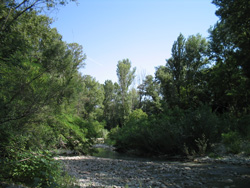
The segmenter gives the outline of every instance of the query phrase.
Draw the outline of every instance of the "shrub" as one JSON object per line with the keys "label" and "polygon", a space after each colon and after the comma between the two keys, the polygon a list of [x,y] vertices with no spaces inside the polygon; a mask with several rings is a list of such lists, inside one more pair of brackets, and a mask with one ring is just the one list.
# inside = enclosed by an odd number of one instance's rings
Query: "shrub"
{"label": "shrub", "polygon": [[62,115],[58,117],[52,121],[49,122],[49,126],[53,128],[54,134],[53,139],[56,139],[57,144],[56,147],[60,147],[60,144],[63,140],[64,146],[68,149],[69,149],[78,153],[82,153],[86,154],[92,152],[92,146],[97,138],[102,136],[102,131],[104,128],[104,124],[97,121],[91,120],[84,120],[80,117],[66,114],[62,114]]}
{"label": "shrub", "polygon": [[233,131],[227,133],[223,133],[222,136],[222,142],[226,145],[228,152],[230,152],[236,154],[240,152],[241,150],[241,143],[242,143],[239,133],[235,132],[231,132]]}
{"label": "shrub", "polygon": [[132,112],[124,126],[121,128],[116,128],[115,130],[111,130],[110,134],[110,138],[115,140],[115,145],[118,151],[125,151],[132,150],[139,154],[145,155],[166,154],[166,153],[171,154],[178,153],[180,150],[180,130],[176,124],[172,123],[174,118],[172,118],[166,115],[158,116],[152,116],[148,117],[146,113],[139,109]]}
{"label": "shrub", "polygon": [[[194,150],[196,152],[200,152],[204,153],[206,151],[201,151],[208,148],[209,148],[212,143],[217,142],[220,140],[219,128],[219,124],[220,122],[218,117],[212,112],[210,108],[206,106],[203,106],[195,110],[188,110],[186,113],[185,117],[181,123],[183,128],[182,137],[183,135],[183,140],[186,145],[190,150]],[[204,143],[200,144],[202,140]]]}
{"label": "shrub", "polygon": [[250,141],[250,115],[245,115],[241,117],[238,121],[237,130],[241,136]]}
{"label": "shrub", "polygon": [[203,106],[195,110],[182,110],[178,108],[170,109],[165,110],[164,114],[147,116],[147,114],[141,110],[136,110],[131,113],[127,121],[123,127],[119,129],[117,127],[116,131],[112,131],[108,136],[115,141],[115,145],[120,151],[135,150],[142,154],[149,154],[153,155],[166,154],[181,154],[185,153],[184,150],[189,153],[198,153],[202,156],[210,146],[211,143],[219,141],[220,137],[219,130],[218,132],[220,122],[218,117],[212,112],[210,108],[206,106]]}
{"label": "shrub", "polygon": [[16,151],[11,149],[9,157],[8,155],[0,161],[1,168],[0,171],[0,181],[14,182],[17,184],[22,184],[26,185],[30,187],[52,188],[69,187],[73,187],[74,183],[73,179],[68,176],[68,175],[64,173],[58,161],[56,161],[52,158],[53,156],[47,151],[37,151],[36,153],[29,151]]}
{"label": "shrub", "polygon": [[119,126],[115,126],[117,127],[111,128],[111,130],[109,132],[107,136],[107,140],[105,140],[106,143],[110,145],[116,145],[116,142],[118,134],[119,128],[120,130]]}

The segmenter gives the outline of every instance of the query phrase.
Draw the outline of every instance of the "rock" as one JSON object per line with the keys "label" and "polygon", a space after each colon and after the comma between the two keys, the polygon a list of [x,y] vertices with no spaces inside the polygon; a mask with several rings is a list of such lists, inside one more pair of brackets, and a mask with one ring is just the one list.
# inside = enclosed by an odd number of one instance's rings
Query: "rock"
{"label": "rock", "polygon": [[233,180],[232,179],[228,179],[223,182],[227,183],[233,183]]}

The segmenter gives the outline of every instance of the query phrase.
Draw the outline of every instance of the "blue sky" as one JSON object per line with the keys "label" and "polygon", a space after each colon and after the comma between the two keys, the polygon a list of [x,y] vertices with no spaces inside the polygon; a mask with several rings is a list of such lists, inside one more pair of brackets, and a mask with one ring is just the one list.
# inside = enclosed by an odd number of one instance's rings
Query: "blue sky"
{"label": "blue sky", "polygon": [[186,37],[200,33],[204,37],[208,37],[208,30],[210,26],[213,26],[218,19],[215,15],[216,6],[211,4],[211,0],[78,0],[79,4],[71,3],[64,7],[60,7],[59,11],[55,11],[50,15],[55,19],[52,27],[56,27],[61,35],[63,36],[63,40],[69,43],[75,42],[83,46],[84,52],[87,56],[86,64],[85,68],[80,70],[82,74],[87,74],[95,77],[98,82],[103,83],[107,80],[117,81],[116,70],[118,61],[126,58],[130,59],[132,66],[137,68],[137,75],[148,74],[154,75],[156,66],[165,65],[165,60],[171,56],[171,50],[173,43],[181,32]]}

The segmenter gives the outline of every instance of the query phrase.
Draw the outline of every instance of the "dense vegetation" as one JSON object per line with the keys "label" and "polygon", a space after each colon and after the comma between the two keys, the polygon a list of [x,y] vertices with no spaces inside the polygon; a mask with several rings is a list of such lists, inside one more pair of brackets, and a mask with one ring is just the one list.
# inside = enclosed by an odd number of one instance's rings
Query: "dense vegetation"
{"label": "dense vegetation", "polygon": [[[250,84],[249,80],[250,76],[250,53],[249,49],[250,41],[250,27],[249,23],[250,17],[249,13],[250,9],[249,2],[244,0],[237,1],[221,0],[214,0],[213,2],[219,9],[215,12],[220,19],[209,31],[210,35],[208,39],[204,38],[199,34],[190,36],[186,39],[181,33],[172,46],[172,56],[166,60],[166,65],[157,67],[155,77],[148,75],[138,87],[137,92],[132,93],[128,93],[128,98],[132,105],[130,107],[131,113],[126,109],[127,114],[121,117],[124,123],[117,127],[111,129],[109,137],[114,141],[118,150],[123,151],[133,151],[138,154],[156,155],[183,154],[191,155],[198,154],[203,154],[208,151],[217,143],[223,142],[227,146],[226,151],[234,153],[244,152],[250,154],[250,146],[249,142],[250,128],[249,100]],[[112,117],[117,117],[122,114],[117,111],[117,115]],[[112,127],[117,125],[109,123],[108,125]],[[124,103],[115,103],[119,105]]]}
{"label": "dense vegetation", "polygon": [[118,61],[117,68],[118,84],[108,80],[103,84],[98,83],[94,78],[88,75],[81,75],[77,70],[84,65],[85,56],[80,45],[75,43],[71,44],[62,41],[62,37],[55,28],[50,27],[51,19],[41,14],[41,9],[50,9],[68,1],[28,0],[21,1],[9,0],[0,2],[0,155],[0,182],[8,183],[12,182],[24,184],[31,187],[68,187],[73,186],[73,180],[66,175],[58,163],[53,158],[53,152],[57,149],[69,149],[79,153],[84,154],[92,152],[92,145],[97,137],[104,137],[109,130],[108,140],[115,145],[118,151],[132,151],[142,155],[156,155],[177,154],[186,155],[203,154],[211,149],[217,143],[223,142],[227,147],[227,151],[234,153],[244,152],[250,155],[250,108],[249,104],[250,96],[250,5],[247,0],[214,0],[213,3],[219,8],[216,12],[220,19],[209,31],[210,35],[209,39],[204,38],[199,34],[190,36],[186,38],[180,33],[172,48],[172,56],[166,60],[166,65],[157,67],[155,75],[146,75],[137,88],[130,87],[136,76],[129,59]]}

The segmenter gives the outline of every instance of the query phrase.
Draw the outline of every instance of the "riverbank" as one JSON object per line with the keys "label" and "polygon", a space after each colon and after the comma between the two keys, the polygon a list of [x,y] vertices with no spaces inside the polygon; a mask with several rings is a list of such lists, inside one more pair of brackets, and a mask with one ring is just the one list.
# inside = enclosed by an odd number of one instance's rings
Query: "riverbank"
{"label": "riverbank", "polygon": [[[225,159],[198,158],[193,161],[195,162],[168,162],[146,161],[142,161],[104,158],[89,156],[77,156],[67,157],[57,157],[56,159],[61,161],[66,165],[66,170],[78,180],[80,187],[94,187],[121,188],[126,186],[131,187],[144,187],[142,188],[151,187],[159,188],[174,187],[218,187],[247,187],[250,183],[250,170],[249,166],[250,162],[249,158],[246,158],[240,163],[229,164],[229,158]],[[233,160],[231,156],[230,160]]]}

